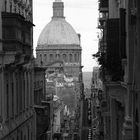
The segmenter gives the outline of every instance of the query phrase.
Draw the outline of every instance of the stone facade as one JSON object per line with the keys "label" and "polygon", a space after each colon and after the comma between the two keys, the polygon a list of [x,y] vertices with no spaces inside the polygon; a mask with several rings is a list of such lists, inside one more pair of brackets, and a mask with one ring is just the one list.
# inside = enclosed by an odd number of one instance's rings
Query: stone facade
{"label": "stone facade", "polygon": [[35,66],[34,69],[34,104],[37,105],[41,105],[41,101],[44,100],[45,100],[46,88],[46,84],[45,73],[46,69],[44,68],[40,68],[42,67]]}
{"label": "stone facade", "polygon": [[97,55],[99,54],[98,59],[101,66],[101,74],[103,79],[104,87],[104,92],[106,99],[106,105],[107,103],[106,109],[103,114],[105,114],[104,119],[104,139],[111,140],[128,140],[139,139],[139,109],[138,105],[139,97],[139,77],[140,75],[138,71],[140,70],[139,63],[139,56],[140,58],[139,50],[140,52],[139,45],[139,40],[138,38],[140,33],[139,28],[140,23],[139,20],[139,10],[140,2],[137,0],[136,1],[132,0],[127,1],[123,0],[119,1],[111,0],[104,1],[100,0],[100,4],[99,13],[107,13],[104,19],[100,17],[99,22],[99,28],[102,28],[103,37],[99,39],[100,49]]}
{"label": "stone facade", "polygon": [[[63,2],[54,2],[53,5],[53,16],[51,21],[43,30],[39,38],[37,48],[36,47],[37,61],[39,66],[43,66],[44,67],[53,62],[60,61],[62,61],[64,64],[64,72],[78,77],[81,65],[81,52],[80,39],[80,35],[76,33],[69,23],[67,23],[63,15],[64,13],[63,14],[64,9]],[[55,13],[59,13],[58,15]]]}
{"label": "stone facade", "polygon": [[22,0],[19,1],[15,0],[1,0],[0,3],[0,119],[0,140],[13,140],[20,139],[31,140],[35,139],[36,135],[35,131],[35,113],[33,107],[34,102],[33,99],[34,95],[33,84],[34,77],[33,73],[34,71],[33,67],[32,38],[32,0],[28,1]]}
{"label": "stone facade", "polygon": [[45,70],[47,69],[40,67],[39,67],[36,65],[35,64],[34,71],[34,106],[36,113],[36,140],[43,140],[47,139],[47,131],[49,130],[50,122],[50,111],[51,109],[50,104],[46,97],[46,87]]}

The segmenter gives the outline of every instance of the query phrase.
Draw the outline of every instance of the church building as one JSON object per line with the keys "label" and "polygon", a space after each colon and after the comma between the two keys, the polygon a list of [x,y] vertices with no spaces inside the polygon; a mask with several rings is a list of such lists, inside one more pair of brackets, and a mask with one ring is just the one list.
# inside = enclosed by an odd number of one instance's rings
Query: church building
{"label": "church building", "polygon": [[66,74],[78,77],[79,75],[80,70],[81,66],[81,53],[80,38],[80,34],[77,34],[71,25],[65,20],[64,13],[64,5],[62,1],[60,0],[55,0],[55,2],[53,2],[53,15],[52,19],[45,27],[41,33],[38,40],[37,49],[36,47],[37,61],[38,65],[44,67],[49,67],[49,72],[52,73],[57,71],[61,69]]}

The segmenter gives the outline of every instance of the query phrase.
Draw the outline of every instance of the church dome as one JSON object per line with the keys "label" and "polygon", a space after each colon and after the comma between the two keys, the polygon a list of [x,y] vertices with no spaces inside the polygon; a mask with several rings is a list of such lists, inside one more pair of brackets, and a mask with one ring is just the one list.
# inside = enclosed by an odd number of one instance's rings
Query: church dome
{"label": "church dome", "polygon": [[66,45],[72,45],[70,44],[76,45],[80,45],[79,37],[78,36],[72,26],[67,22],[66,21],[64,18],[53,18],[50,23],[47,24],[40,35],[38,42],[38,45],[63,45],[61,44]]}
{"label": "church dome", "polygon": [[53,4],[53,15],[52,19],[45,27],[41,33],[38,40],[38,46],[42,46],[59,45],[80,45],[80,40],[77,34],[73,28],[65,19],[63,15],[63,11],[64,7],[63,2],[60,1],[62,0],[56,0]]}

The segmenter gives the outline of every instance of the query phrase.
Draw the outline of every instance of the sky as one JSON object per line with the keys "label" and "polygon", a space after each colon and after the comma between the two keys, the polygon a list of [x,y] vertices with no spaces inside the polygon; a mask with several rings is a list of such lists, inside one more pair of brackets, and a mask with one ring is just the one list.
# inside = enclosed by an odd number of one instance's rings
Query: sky
{"label": "sky", "polygon": [[[66,21],[70,23],[72,25],[76,32],[81,34],[81,38],[82,56],[82,65],[84,66],[83,71],[92,71],[94,66],[97,66],[97,62],[94,60],[93,59],[92,54],[96,53],[98,49],[98,37],[97,39],[98,33],[98,28],[97,30],[98,21],[97,23],[98,17],[98,0],[62,0],[64,3],[64,15],[66,19]],[[33,21],[35,25],[34,30],[34,51],[36,47],[38,39],[41,32],[45,26],[45,25],[49,23],[51,19],[53,11],[52,10],[52,3],[55,1],[53,0],[33,0]],[[35,50],[34,52],[35,55]]]}

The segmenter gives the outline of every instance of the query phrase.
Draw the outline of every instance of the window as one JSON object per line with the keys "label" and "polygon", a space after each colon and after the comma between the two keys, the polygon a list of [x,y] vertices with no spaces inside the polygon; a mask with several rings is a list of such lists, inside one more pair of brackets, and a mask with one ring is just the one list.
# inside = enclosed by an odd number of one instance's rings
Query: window
{"label": "window", "polygon": [[23,111],[22,110],[22,95],[23,97],[22,93],[23,95],[22,85],[22,81],[23,79],[21,71],[19,74],[19,112]]}
{"label": "window", "polygon": [[33,139],[33,135],[31,131],[31,140]]}
{"label": "window", "polygon": [[26,95],[25,90],[25,75],[23,75],[23,109],[25,109],[25,93]]}
{"label": "window", "polygon": [[40,53],[40,61],[42,61],[42,55]]}
{"label": "window", "polygon": [[32,94],[33,88],[32,84],[33,82],[32,77],[33,79],[32,74],[31,72],[30,74],[30,105],[33,105],[32,101],[33,99],[33,95]]}
{"label": "window", "polygon": [[21,136],[20,140],[23,140],[23,132],[21,130],[21,135],[19,136]]}
{"label": "window", "polygon": [[24,135],[24,140],[26,140],[26,135]]}
{"label": "window", "polygon": [[26,73],[26,77],[27,81],[26,80],[27,84],[27,90],[26,95],[27,107],[28,109],[29,103],[29,82],[28,73]]}
{"label": "window", "polygon": [[69,54],[69,62],[72,62],[72,54]]}
{"label": "window", "polygon": [[9,116],[9,86],[8,81],[7,79],[6,86],[6,110],[7,116],[6,114],[8,120]]}
{"label": "window", "polygon": [[12,96],[12,116],[14,116],[14,83],[12,81],[11,85],[12,89],[11,90],[12,94],[11,92]]}
{"label": "window", "polygon": [[77,61],[77,54],[74,55],[75,59],[74,57],[76,63]]}
{"label": "window", "polygon": [[66,63],[67,60],[67,58],[66,54],[63,54],[63,59]]}
{"label": "window", "polygon": [[10,12],[12,12],[12,1],[10,1]]}
{"label": "window", "polygon": [[58,54],[58,60],[60,60],[60,54]]}
{"label": "window", "polygon": [[30,139],[30,130],[28,125],[28,140]]}
{"label": "window", "polygon": [[53,54],[50,54],[50,62],[52,62],[54,58],[53,59]]}
{"label": "window", "polygon": [[7,0],[5,0],[5,13],[7,10]]}
{"label": "window", "polygon": [[16,112],[18,115],[18,104],[19,100],[18,102],[18,95],[19,97],[18,92],[18,88],[19,90],[18,85],[18,74],[16,74]]}
{"label": "window", "polygon": [[79,63],[80,59],[80,53],[77,53],[77,60]]}
{"label": "window", "polygon": [[44,61],[47,61],[47,56],[48,55],[44,54]]}

